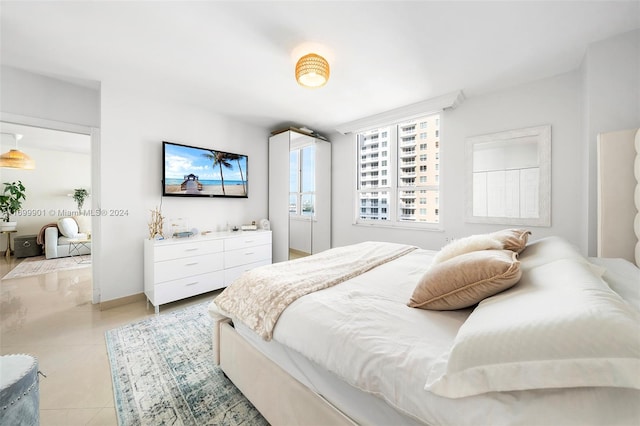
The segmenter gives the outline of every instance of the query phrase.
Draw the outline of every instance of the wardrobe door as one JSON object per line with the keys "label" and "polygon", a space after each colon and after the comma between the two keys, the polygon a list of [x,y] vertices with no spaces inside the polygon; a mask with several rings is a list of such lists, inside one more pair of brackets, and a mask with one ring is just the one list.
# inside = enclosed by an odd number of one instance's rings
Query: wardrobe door
{"label": "wardrobe door", "polygon": [[272,259],[273,263],[288,260],[289,256],[289,213],[288,209],[289,201],[289,169],[288,165],[289,157],[289,140],[290,132],[287,131],[273,136],[269,140],[269,214],[270,228],[272,231]]}
{"label": "wardrobe door", "polygon": [[316,140],[315,145],[315,214],[312,223],[311,235],[312,241],[312,255],[331,248],[331,145],[328,141]]}
{"label": "wardrobe door", "polygon": [[317,253],[331,247],[331,144],[306,134],[288,130],[273,135],[269,141],[269,218],[273,235],[273,263]]}

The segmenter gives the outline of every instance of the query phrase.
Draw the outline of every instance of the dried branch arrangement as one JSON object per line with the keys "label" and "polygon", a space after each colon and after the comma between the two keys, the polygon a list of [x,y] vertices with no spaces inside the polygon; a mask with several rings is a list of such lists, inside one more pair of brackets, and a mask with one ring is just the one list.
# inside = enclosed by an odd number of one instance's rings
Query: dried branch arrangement
{"label": "dried branch arrangement", "polygon": [[148,225],[149,229],[149,239],[154,239],[158,236],[164,239],[163,230],[163,223],[164,219],[159,208],[155,208],[157,209],[151,210],[151,221]]}

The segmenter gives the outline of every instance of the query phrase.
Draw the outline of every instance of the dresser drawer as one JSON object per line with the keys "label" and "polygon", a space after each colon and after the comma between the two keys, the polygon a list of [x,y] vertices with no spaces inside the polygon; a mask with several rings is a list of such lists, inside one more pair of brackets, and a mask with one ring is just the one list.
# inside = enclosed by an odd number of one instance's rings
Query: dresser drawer
{"label": "dresser drawer", "polygon": [[268,244],[271,244],[271,232],[250,231],[246,231],[240,236],[236,237],[232,237],[225,240],[225,251],[241,249],[243,248],[257,246]]}
{"label": "dresser drawer", "polygon": [[169,281],[181,278],[217,271],[223,269],[223,256],[219,253],[197,256],[163,261],[154,263],[154,274],[156,283]]}
{"label": "dresser drawer", "polygon": [[154,305],[159,305],[181,299],[222,288],[224,285],[224,275],[223,270],[209,273],[198,275],[162,283],[158,284],[154,287]]}
{"label": "dresser drawer", "polygon": [[271,264],[271,259],[267,259],[256,262],[236,267],[230,268],[224,270],[224,287],[228,286],[243,273],[257,267],[265,265]]}
{"label": "dresser drawer", "polygon": [[223,251],[224,245],[223,240],[193,240],[193,241],[175,244],[159,245],[155,247],[154,260],[159,261],[189,257],[214,253],[219,253]]}
{"label": "dresser drawer", "polygon": [[263,245],[251,247],[247,247],[242,249],[236,250],[225,251],[224,256],[224,268],[231,268],[246,264],[253,263],[263,260],[271,260],[271,244]]}

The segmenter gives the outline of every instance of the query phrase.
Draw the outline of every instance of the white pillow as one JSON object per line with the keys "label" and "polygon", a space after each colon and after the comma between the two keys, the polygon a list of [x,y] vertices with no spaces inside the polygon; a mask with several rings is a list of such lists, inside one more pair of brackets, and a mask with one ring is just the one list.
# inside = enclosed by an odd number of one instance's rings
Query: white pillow
{"label": "white pillow", "polygon": [[518,256],[523,270],[531,269],[537,266],[541,265],[562,259],[572,259],[589,265],[593,272],[600,277],[604,274],[605,268],[594,264],[581,254],[577,248],[566,240],[557,236],[549,236],[527,244],[526,249]]}
{"label": "white pillow", "polygon": [[446,245],[434,256],[433,263],[434,264],[440,263],[457,256],[470,252],[491,249],[502,249],[503,243],[487,234],[480,234],[478,235],[473,235],[452,241]]}
{"label": "white pillow", "polygon": [[62,235],[68,238],[75,238],[78,234],[79,229],[77,223],[74,219],[69,217],[67,217],[58,219],[58,229]]}
{"label": "white pillow", "polygon": [[524,271],[519,284],[511,289],[482,301],[459,330],[452,348],[430,371],[425,389],[444,397],[458,398],[496,391],[580,387],[619,387],[640,389],[640,341],[639,337],[640,321],[638,314],[602,281],[585,263],[575,259],[562,259]]}
{"label": "white pillow", "polygon": [[586,263],[587,260],[578,250],[575,246],[559,236],[550,236],[528,243],[526,248],[521,254],[519,258],[523,264],[522,267],[526,269],[534,267],[560,259],[572,258],[573,259],[583,259]]}

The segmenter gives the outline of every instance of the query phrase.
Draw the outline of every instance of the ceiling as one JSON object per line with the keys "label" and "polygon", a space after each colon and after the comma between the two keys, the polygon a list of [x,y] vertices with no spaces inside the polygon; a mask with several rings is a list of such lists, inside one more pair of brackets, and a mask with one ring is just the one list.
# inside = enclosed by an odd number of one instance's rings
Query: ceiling
{"label": "ceiling", "polygon": [[[474,1],[375,1],[300,1],[294,2],[248,1],[119,1],[47,2],[1,1],[0,46],[2,64],[12,66],[93,86],[116,87],[153,98],[160,98],[214,110],[237,119],[271,129],[292,124],[327,133],[340,124],[462,89],[469,97],[578,69],[589,43],[640,27],[640,1],[522,1],[496,2]],[[311,50],[326,57],[331,65],[331,78],[326,86],[313,90],[300,87],[293,78],[296,59]]]}
{"label": "ceiling", "polygon": [[18,148],[28,154],[29,148],[35,148],[43,150],[69,152],[73,152],[85,154],[90,154],[91,150],[91,138],[87,135],[79,134],[41,128],[10,123],[0,122],[0,154],[16,147],[16,140],[14,135],[19,134],[23,136],[18,142]]}

